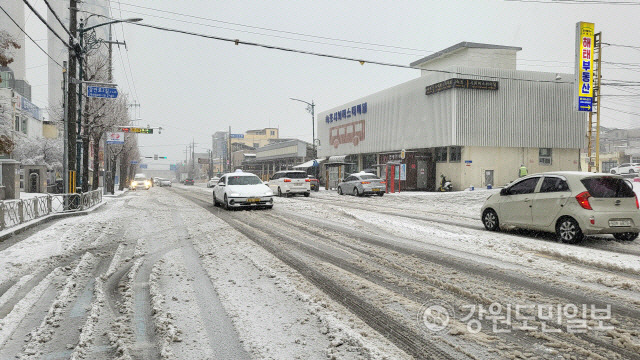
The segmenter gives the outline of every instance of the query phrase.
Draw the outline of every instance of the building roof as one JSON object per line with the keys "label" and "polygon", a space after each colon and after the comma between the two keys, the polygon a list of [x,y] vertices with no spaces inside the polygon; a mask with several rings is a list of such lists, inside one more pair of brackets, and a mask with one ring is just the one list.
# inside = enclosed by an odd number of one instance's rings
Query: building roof
{"label": "building roof", "polygon": [[489,49],[512,50],[519,51],[523,49],[520,47],[509,46],[488,44],[469,42],[461,42],[445,49],[434,53],[416,61],[410,63],[410,66],[417,66],[432,60],[459,50],[463,48],[474,48]]}

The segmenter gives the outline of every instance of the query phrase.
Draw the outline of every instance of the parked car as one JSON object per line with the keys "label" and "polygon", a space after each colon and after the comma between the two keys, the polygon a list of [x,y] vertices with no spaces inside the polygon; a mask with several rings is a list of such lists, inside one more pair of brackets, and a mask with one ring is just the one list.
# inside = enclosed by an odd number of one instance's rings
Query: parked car
{"label": "parked car", "polygon": [[518,180],[487,199],[481,209],[482,221],[486,229],[494,231],[504,227],[515,227],[556,233],[559,240],[569,244],[579,242],[587,234],[612,234],[616,239],[630,241],[636,239],[640,231],[640,214],[638,200],[631,183],[618,175],[577,172],[550,172],[531,175]]}
{"label": "parked car", "polygon": [[210,188],[214,187],[216,185],[220,178],[218,176],[214,176],[214,177],[210,179],[207,183],[207,187]]}
{"label": "parked car", "polygon": [[289,196],[298,194],[302,194],[306,197],[310,196],[310,181],[305,171],[294,170],[277,171],[268,183],[269,188],[280,196]]}
{"label": "parked car", "polygon": [[339,183],[337,189],[339,195],[350,194],[355,196],[374,195],[383,196],[386,190],[386,183],[376,175],[370,173],[360,172],[348,176]]}
{"label": "parked car", "polygon": [[273,191],[261,181],[259,177],[251,173],[247,173],[237,169],[236,172],[223,175],[214,187],[213,192],[213,200],[214,206],[222,206],[226,209],[243,208],[258,208],[258,207],[270,209],[273,207]]}
{"label": "parked car", "polygon": [[194,179],[190,178],[188,178],[184,180],[184,185],[194,185]]}
{"label": "parked car", "polygon": [[616,167],[611,168],[610,173],[613,174],[627,174],[640,173],[640,164],[638,163],[623,163]]}
{"label": "parked car", "polygon": [[320,186],[319,181],[320,180],[311,175],[308,176],[308,177],[310,181],[310,190],[315,191],[319,191]]}
{"label": "parked car", "polygon": [[151,183],[150,180],[145,177],[136,176],[130,185],[130,190],[136,190],[141,188],[147,190],[151,187]]}
{"label": "parked car", "polygon": [[171,180],[163,178],[160,178],[159,181],[159,186],[162,187],[171,187],[172,185],[172,184]]}

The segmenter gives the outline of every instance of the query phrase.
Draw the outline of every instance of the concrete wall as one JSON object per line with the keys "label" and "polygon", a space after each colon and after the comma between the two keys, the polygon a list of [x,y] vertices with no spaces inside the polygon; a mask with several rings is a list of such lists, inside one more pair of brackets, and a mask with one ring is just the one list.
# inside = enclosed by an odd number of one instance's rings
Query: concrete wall
{"label": "concrete wall", "polygon": [[[539,148],[509,148],[487,147],[462,147],[462,161],[455,163],[436,162],[436,181],[440,182],[440,175],[444,174],[452,183],[455,190],[462,190],[472,185],[477,188],[486,186],[484,179],[485,170],[494,170],[494,187],[501,186],[517,178],[519,167],[523,164],[527,166],[529,174],[552,171],[569,170],[580,171],[580,155],[578,149],[566,149],[556,148],[552,149],[552,165],[539,165]],[[467,167],[464,160],[472,160],[471,164]]]}

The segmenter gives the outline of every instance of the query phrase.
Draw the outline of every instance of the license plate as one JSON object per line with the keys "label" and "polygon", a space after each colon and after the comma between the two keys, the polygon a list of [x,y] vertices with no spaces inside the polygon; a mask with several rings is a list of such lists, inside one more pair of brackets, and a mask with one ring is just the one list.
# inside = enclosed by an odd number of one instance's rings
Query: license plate
{"label": "license plate", "polygon": [[381,191],[380,190],[379,188],[373,188],[372,191],[377,192]]}
{"label": "license plate", "polygon": [[630,227],[631,225],[631,220],[627,219],[628,220],[609,220],[609,226],[612,227]]}
{"label": "license plate", "polygon": [[260,200],[260,198],[249,198],[248,197],[247,202],[252,203],[261,201]]}

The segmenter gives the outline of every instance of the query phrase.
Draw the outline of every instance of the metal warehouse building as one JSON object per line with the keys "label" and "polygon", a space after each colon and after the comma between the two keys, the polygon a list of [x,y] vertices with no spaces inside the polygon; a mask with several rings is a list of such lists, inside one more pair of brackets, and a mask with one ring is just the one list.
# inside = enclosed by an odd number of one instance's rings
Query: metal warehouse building
{"label": "metal warehouse building", "polygon": [[[452,181],[455,191],[472,186],[502,185],[516,178],[519,166],[524,163],[531,173],[558,170],[579,170],[581,149],[585,144],[586,116],[573,110],[573,75],[516,70],[516,53],[522,48],[463,42],[410,64],[422,69],[422,77],[347,103],[319,114],[318,121],[319,156],[329,157],[327,165],[337,158],[344,166],[341,173],[373,169],[385,178],[385,164],[397,163],[400,170],[395,176],[405,190],[436,190],[441,173]],[[334,186],[339,176],[334,167],[326,167],[330,186]],[[401,158],[401,150],[405,150],[405,157]]]}

